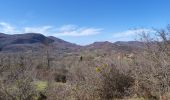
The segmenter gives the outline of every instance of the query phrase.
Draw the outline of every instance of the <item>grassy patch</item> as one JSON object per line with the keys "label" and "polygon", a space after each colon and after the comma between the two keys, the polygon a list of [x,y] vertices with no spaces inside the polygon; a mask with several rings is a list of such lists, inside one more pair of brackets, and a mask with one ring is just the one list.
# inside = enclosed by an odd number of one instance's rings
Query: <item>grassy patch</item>
{"label": "grassy patch", "polygon": [[34,82],[35,87],[37,91],[44,91],[47,87],[48,83],[45,81],[38,81]]}

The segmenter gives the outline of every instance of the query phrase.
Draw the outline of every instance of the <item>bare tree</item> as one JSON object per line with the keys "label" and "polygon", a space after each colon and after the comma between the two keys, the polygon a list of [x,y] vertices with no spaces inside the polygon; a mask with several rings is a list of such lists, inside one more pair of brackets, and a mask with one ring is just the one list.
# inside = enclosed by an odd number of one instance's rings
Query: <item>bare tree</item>
{"label": "bare tree", "polygon": [[[146,33],[143,33],[141,39],[142,41],[145,45],[144,51],[140,54],[139,53],[137,57],[134,61],[134,62],[133,66],[135,67],[133,73],[134,71],[134,76],[136,80],[136,86],[138,86],[138,89],[136,93],[142,93],[146,94],[146,89],[150,95],[147,95],[151,97],[156,96],[154,97],[159,96],[160,100],[167,100],[166,95],[170,90],[169,91],[170,79],[170,54],[169,56],[170,50],[170,35],[169,26],[167,29],[157,30],[155,35],[153,38],[153,36]],[[141,92],[142,91],[144,92]]]}

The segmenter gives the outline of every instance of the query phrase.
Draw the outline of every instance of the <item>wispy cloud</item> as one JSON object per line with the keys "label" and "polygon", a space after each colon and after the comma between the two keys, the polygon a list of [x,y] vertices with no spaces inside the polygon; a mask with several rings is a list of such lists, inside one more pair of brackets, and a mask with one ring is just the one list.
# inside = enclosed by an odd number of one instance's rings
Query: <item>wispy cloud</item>
{"label": "wispy cloud", "polygon": [[95,35],[101,33],[102,29],[100,28],[84,27],[80,27],[76,25],[64,25],[60,27],[56,27],[48,25],[48,26],[31,27],[23,27],[19,28],[15,27],[12,25],[8,23],[2,22],[0,22],[0,32],[10,34],[15,34],[30,33],[40,33],[45,35],[60,36],[75,36],[73,37],[80,36],[86,36]]}
{"label": "wispy cloud", "polygon": [[17,34],[18,32],[18,30],[16,28],[9,24],[5,22],[0,22],[0,32],[4,33],[13,34]]}
{"label": "wispy cloud", "polygon": [[[64,25],[60,27],[55,27],[50,25],[35,27],[21,27],[19,28],[15,26],[5,22],[0,22],[0,32],[10,34],[14,34],[31,33],[40,33],[49,36],[55,36],[59,37],[64,36],[74,37],[87,36],[95,35],[101,33],[103,29],[102,28],[86,27],[82,27],[75,25]],[[138,29],[128,30],[120,32],[114,33],[113,34],[109,40],[114,41],[125,41],[134,40],[139,34],[144,32],[147,33],[155,33],[155,30],[146,28],[140,28]]]}
{"label": "wispy cloud", "polygon": [[114,39],[114,41],[126,41],[133,40],[139,36],[139,34],[144,33],[153,33],[156,31],[152,29],[143,28],[139,28],[141,29],[136,29],[124,31],[123,32],[113,33],[112,39]]}
{"label": "wispy cloud", "polygon": [[41,33],[45,35],[49,35],[50,33],[51,28],[52,30],[52,26],[44,26],[40,27],[24,27],[24,28],[23,32],[26,33]]}
{"label": "wispy cloud", "polygon": [[55,35],[58,36],[84,36],[95,35],[101,33],[101,31],[104,29],[98,28],[93,28],[79,27],[75,25],[65,25],[61,27],[60,27],[56,33]]}

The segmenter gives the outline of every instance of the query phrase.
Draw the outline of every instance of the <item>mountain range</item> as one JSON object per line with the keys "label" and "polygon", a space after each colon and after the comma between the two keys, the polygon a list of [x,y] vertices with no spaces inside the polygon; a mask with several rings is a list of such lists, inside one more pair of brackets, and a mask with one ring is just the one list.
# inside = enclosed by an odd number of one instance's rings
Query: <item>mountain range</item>
{"label": "mountain range", "polygon": [[12,52],[27,51],[31,50],[36,51],[42,50],[47,47],[49,47],[56,51],[57,52],[70,52],[84,50],[91,50],[102,49],[107,51],[111,50],[115,50],[118,51],[123,50],[130,51],[139,49],[143,47],[143,43],[142,42],[134,41],[130,41],[126,42],[120,41],[113,43],[107,41],[103,42],[95,42],[92,44],[84,46],[76,45],[78,44],[71,43],[55,37],[51,36],[48,37],[43,35],[39,33],[34,33],[16,34],[12,35],[1,33],[0,34],[0,52]]}

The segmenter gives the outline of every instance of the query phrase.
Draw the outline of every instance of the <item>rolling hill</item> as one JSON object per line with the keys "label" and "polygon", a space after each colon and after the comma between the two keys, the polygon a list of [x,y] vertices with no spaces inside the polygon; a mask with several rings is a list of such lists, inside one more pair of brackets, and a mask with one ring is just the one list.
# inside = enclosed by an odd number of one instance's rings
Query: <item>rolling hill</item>
{"label": "rolling hill", "polygon": [[58,38],[51,36],[48,37],[38,33],[32,33],[18,34],[10,35],[2,33],[0,33],[0,51],[3,52],[16,52],[33,50],[34,51],[38,51],[43,50],[43,48],[49,47],[53,50],[60,53],[65,52],[74,52],[87,50],[90,51],[98,50],[102,50],[106,52],[115,51],[131,51],[140,49],[143,47],[143,43],[141,42],[136,41],[132,41],[126,42],[120,41],[113,43],[107,41],[103,42],[95,42],[92,44],[84,46],[82,46],[68,42]]}

